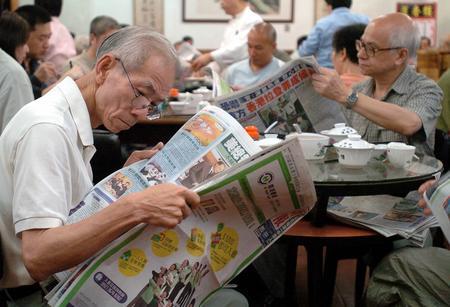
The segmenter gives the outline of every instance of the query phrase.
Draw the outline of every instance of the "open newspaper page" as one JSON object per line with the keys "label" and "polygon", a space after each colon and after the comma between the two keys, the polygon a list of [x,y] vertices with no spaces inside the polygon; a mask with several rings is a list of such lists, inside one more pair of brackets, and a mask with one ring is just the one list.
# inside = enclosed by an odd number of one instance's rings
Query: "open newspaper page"
{"label": "open newspaper page", "polygon": [[346,121],[340,105],[319,95],[312,86],[311,77],[314,72],[318,72],[318,65],[313,57],[305,57],[288,62],[270,79],[245,89],[216,99],[215,104],[228,112],[244,126],[255,125],[262,132],[275,121],[279,123],[272,131],[276,133],[286,133],[294,131],[293,124],[299,124],[303,132],[319,132],[323,130],[332,128],[335,123]]}
{"label": "open newspaper page", "polygon": [[425,192],[423,196],[437,221],[437,222],[448,242],[450,242],[450,208],[449,204],[450,200],[450,177],[449,179],[450,172],[446,172],[448,173],[432,188]]}
{"label": "open newspaper page", "polygon": [[396,197],[387,195],[378,195],[376,196],[366,196],[346,197],[338,202],[331,202],[327,208],[327,212],[336,217],[341,221],[346,219],[353,223],[359,224],[374,230],[385,236],[399,235],[410,240],[422,247],[425,242],[427,231],[423,231],[437,225],[434,217],[424,215],[422,209],[417,206],[417,201],[405,198]]}
{"label": "open newspaper page", "polygon": [[[210,106],[200,111],[187,122],[155,156],[148,160],[144,160],[119,170],[101,181],[93,189],[77,206],[70,211],[67,223],[71,224],[86,218],[104,208],[122,196],[130,193],[140,191],[148,187],[165,182],[174,182],[184,185],[189,188],[193,188],[201,182],[258,152],[260,149],[242,128],[229,114],[214,106]],[[73,272],[69,270],[55,275],[58,280],[63,281]]]}
{"label": "open newspaper page", "polygon": [[119,238],[99,255],[84,269],[79,271],[65,285],[56,306],[172,306],[198,306],[217,289],[225,284],[248,265],[294,223],[309,211],[316,201],[314,187],[297,139],[292,139],[234,166],[195,188],[201,197],[201,207],[174,229],[167,229],[143,225],[136,227]]}

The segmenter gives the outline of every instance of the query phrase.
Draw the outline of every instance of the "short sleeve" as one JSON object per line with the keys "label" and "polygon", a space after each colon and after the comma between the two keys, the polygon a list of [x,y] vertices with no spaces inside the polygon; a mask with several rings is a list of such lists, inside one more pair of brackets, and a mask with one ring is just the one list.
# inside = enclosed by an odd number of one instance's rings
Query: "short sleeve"
{"label": "short sleeve", "polygon": [[425,133],[427,138],[431,135],[433,135],[436,125],[436,121],[440,114],[441,113],[442,105],[441,106],[443,96],[442,91],[434,81],[430,80],[422,80],[416,83],[417,91],[411,91],[411,95],[408,97],[407,104],[405,108],[411,111],[416,113],[420,118],[422,122],[423,129]]}
{"label": "short sleeve", "polygon": [[19,142],[15,153],[14,172],[13,221],[15,225],[16,234],[29,229],[38,229],[58,227],[64,223],[71,205],[71,178],[74,174],[72,168],[74,156],[73,148],[68,137],[61,126],[46,123],[32,126],[31,128]]}

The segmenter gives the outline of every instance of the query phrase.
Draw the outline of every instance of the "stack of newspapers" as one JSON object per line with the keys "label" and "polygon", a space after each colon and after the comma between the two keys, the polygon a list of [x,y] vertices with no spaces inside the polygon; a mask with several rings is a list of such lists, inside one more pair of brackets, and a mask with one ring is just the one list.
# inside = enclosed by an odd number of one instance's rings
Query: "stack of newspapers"
{"label": "stack of newspapers", "polygon": [[395,197],[387,195],[378,195],[376,196],[364,196],[337,198],[331,200],[328,206],[327,212],[334,218],[339,221],[357,226],[362,226],[373,230],[387,237],[398,235],[409,240],[413,244],[423,247],[429,231],[429,228],[438,226],[435,216],[427,216],[423,214],[422,209],[417,206],[417,197],[405,198]]}

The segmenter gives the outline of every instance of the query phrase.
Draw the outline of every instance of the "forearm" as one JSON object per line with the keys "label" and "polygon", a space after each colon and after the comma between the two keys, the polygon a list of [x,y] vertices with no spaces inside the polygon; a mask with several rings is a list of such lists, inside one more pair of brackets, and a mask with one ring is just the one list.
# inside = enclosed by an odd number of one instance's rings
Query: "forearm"
{"label": "forearm", "polygon": [[79,264],[95,254],[113,240],[139,223],[139,219],[125,199],[118,201],[96,214],[78,223],[49,229],[40,229],[24,231],[22,235],[23,260],[31,276],[36,280],[42,280],[53,274],[75,266]]}
{"label": "forearm", "polygon": [[391,130],[406,136],[411,136],[422,128],[422,122],[420,118],[416,113],[392,103],[380,101],[359,93],[359,98],[357,104],[351,109],[369,120],[386,129]]}

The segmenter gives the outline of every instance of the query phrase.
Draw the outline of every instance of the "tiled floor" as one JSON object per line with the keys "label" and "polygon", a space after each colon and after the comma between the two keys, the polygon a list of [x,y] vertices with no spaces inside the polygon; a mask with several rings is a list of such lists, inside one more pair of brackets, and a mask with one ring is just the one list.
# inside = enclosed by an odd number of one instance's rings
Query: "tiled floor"
{"label": "tiled floor", "polygon": [[[336,285],[334,293],[333,302],[333,307],[350,307],[354,306],[354,287],[356,264],[356,260],[339,260],[336,282]],[[307,282],[306,278],[307,274],[306,265],[306,255],[304,247],[299,247],[298,252],[296,284],[297,290],[297,298],[298,306],[307,306]]]}

